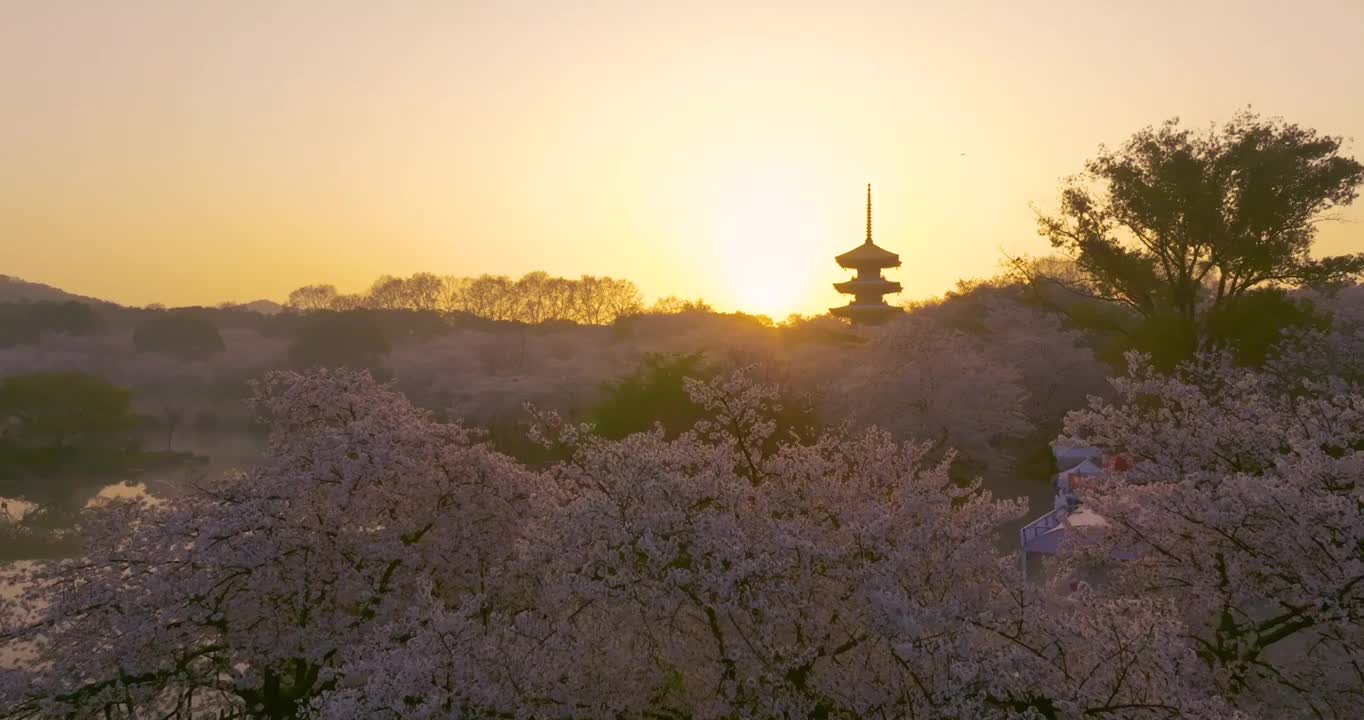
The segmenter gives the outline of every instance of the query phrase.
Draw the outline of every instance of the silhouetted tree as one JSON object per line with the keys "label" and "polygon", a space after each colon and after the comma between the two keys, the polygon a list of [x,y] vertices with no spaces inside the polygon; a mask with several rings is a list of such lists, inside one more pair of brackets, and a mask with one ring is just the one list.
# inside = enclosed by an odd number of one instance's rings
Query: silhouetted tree
{"label": "silhouetted tree", "polygon": [[1342,139],[1245,111],[1226,124],[1200,133],[1180,126],[1177,119],[1139,131],[1118,150],[1105,150],[1063,188],[1059,214],[1039,216],[1039,232],[1075,259],[1086,292],[1129,308],[1143,318],[1142,334],[1170,343],[1177,356],[1187,356],[1206,339],[1199,312],[1203,308],[1218,308],[1258,288],[1270,286],[1329,285],[1364,272],[1364,254],[1313,259],[1309,254],[1318,224],[1331,209],[1351,204],[1364,177],[1364,165],[1340,154]]}
{"label": "silhouetted tree", "polygon": [[464,298],[465,309],[472,314],[494,320],[511,320],[513,315],[513,282],[505,276],[494,276],[485,274],[471,281],[467,287]]}
{"label": "silhouetted tree", "polygon": [[403,279],[385,275],[375,280],[367,293],[365,305],[370,308],[383,309],[399,309],[405,307],[404,298],[405,291]]}
{"label": "silhouetted tree", "polygon": [[343,311],[362,309],[379,310],[403,310],[441,312],[448,316],[463,313],[490,320],[537,324],[556,321],[584,324],[608,324],[622,317],[642,312],[643,306],[638,288],[631,281],[605,277],[584,276],[576,280],[552,276],[537,270],[515,280],[506,276],[484,275],[474,278],[442,277],[427,273],[418,273],[406,278],[385,275],[377,279],[364,294],[339,296],[330,285],[305,286],[290,294],[289,307],[299,310],[329,309]]}
{"label": "silhouetted tree", "polygon": [[467,312],[465,297],[472,279],[454,276],[445,276],[440,278],[440,287],[437,298],[437,309],[445,313]]}
{"label": "silhouetted tree", "polygon": [[0,306],[0,348],[4,348],[34,344],[39,340],[40,332],[38,327],[29,314],[29,303],[6,303]]}
{"label": "silhouetted tree", "polygon": [[552,310],[554,303],[550,295],[553,290],[552,278],[542,270],[526,274],[511,287],[514,299],[513,318],[526,323],[537,324],[553,317]]}
{"label": "silhouetted tree", "polygon": [[318,284],[301,287],[291,292],[286,303],[287,307],[300,311],[330,309],[338,294],[334,286],[326,284]]}
{"label": "silhouetted tree", "polygon": [[212,322],[196,313],[181,311],[158,311],[142,322],[133,332],[134,345],[138,352],[153,352],[172,356],[186,360],[202,359],[223,351],[225,346],[217,328]]}
{"label": "silhouetted tree", "polygon": [[631,281],[612,278],[599,278],[600,303],[610,321],[637,314],[643,310],[642,297],[637,287]]}
{"label": "silhouetted tree", "polygon": [[1329,318],[1315,312],[1310,302],[1296,301],[1281,290],[1270,288],[1246,293],[1217,306],[1207,313],[1206,319],[1208,340],[1213,346],[1230,348],[1239,364],[1258,367],[1264,363],[1271,349],[1283,342],[1285,330],[1325,330],[1330,326]]}
{"label": "silhouetted tree", "polygon": [[[665,314],[672,314],[686,312],[713,312],[712,307],[702,299],[690,300],[685,300],[673,295],[668,295],[657,300],[647,308],[648,313]],[[792,317],[788,317],[788,324],[792,324],[792,318],[798,321],[801,316],[793,314]]]}
{"label": "silhouetted tree", "polygon": [[362,294],[346,294],[344,295],[338,295],[329,302],[326,309],[341,312],[356,310],[366,307],[367,297]]}
{"label": "silhouetted tree", "polygon": [[403,282],[402,307],[419,311],[434,311],[439,309],[441,296],[444,286],[442,279],[430,273],[416,273]]}
{"label": "silhouetted tree", "polygon": [[57,333],[71,335],[87,335],[96,331],[100,323],[98,315],[90,305],[75,301],[55,302],[49,301],[0,304],[0,348],[36,343],[43,333]]}
{"label": "silhouetted tree", "polygon": [[320,311],[308,316],[301,322],[289,351],[290,364],[299,368],[319,366],[377,370],[381,367],[383,358],[390,351],[390,343],[370,314],[362,311],[346,312]]}
{"label": "silhouetted tree", "polygon": [[42,332],[57,332],[72,335],[89,335],[99,328],[99,318],[90,304],[74,301],[64,302],[40,302],[31,304],[29,312],[30,316]]}

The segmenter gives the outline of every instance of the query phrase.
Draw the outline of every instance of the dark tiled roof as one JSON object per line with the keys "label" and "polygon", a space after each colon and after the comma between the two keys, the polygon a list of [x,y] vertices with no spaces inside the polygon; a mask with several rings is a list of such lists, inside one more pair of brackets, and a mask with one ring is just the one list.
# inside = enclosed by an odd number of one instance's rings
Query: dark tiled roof
{"label": "dark tiled roof", "polygon": [[881,294],[899,293],[902,289],[900,283],[886,280],[882,278],[874,279],[855,279],[832,285],[839,293],[873,292]]}
{"label": "dark tiled roof", "polygon": [[883,249],[873,243],[864,243],[856,248],[835,257],[836,261],[840,266],[852,268],[864,266],[883,268],[898,267],[900,263],[898,255]]}

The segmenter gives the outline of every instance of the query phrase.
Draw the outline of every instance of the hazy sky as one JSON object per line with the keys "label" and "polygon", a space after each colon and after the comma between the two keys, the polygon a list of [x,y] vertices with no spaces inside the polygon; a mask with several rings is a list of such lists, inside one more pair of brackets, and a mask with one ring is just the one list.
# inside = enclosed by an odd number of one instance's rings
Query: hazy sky
{"label": "hazy sky", "polygon": [[[864,182],[874,183],[877,243],[901,254],[905,267],[893,273],[911,298],[939,294],[960,278],[996,274],[1002,252],[1043,252],[1028,204],[1053,205],[1059,178],[1077,171],[1100,143],[1118,144],[1135,129],[1177,115],[1198,124],[1227,118],[1244,105],[1334,134],[1360,138],[1348,147],[1364,156],[1364,1],[1181,1],[763,2],[456,2],[0,0],[0,272],[126,303],[187,304],[283,297],[300,284],[325,281],[355,291],[383,272],[608,274],[634,279],[647,295],[704,296],[719,307],[773,313],[819,310],[840,301],[828,284],[847,278],[830,259],[862,240]],[[1325,252],[1364,251],[1364,206],[1323,231]]]}

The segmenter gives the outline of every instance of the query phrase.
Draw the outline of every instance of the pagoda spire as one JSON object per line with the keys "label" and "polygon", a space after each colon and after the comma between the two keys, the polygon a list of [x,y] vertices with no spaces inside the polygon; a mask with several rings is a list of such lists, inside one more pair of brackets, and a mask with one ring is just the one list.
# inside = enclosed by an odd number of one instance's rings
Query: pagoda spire
{"label": "pagoda spire", "polygon": [[872,211],[871,184],[868,182],[867,189],[866,214],[866,229],[865,244],[869,245],[872,244]]}
{"label": "pagoda spire", "polygon": [[830,309],[834,315],[848,318],[857,324],[868,324],[882,322],[901,312],[901,308],[887,304],[883,296],[901,292],[902,287],[900,283],[888,280],[882,274],[881,270],[900,266],[899,256],[875,245],[872,238],[872,214],[871,187],[868,183],[866,207],[866,236],[863,244],[834,258],[840,267],[856,271],[857,275],[848,281],[834,284],[834,288],[840,293],[852,295],[853,299],[848,305]]}

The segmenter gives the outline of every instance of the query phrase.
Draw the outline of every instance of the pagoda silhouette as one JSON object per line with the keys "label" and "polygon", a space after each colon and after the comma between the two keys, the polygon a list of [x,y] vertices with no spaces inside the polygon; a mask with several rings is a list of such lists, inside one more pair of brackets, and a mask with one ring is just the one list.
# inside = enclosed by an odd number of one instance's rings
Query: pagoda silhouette
{"label": "pagoda silhouette", "polygon": [[899,256],[874,244],[872,238],[872,219],[871,186],[867,185],[866,234],[864,243],[850,251],[837,256],[835,260],[841,267],[857,271],[857,275],[850,280],[832,285],[838,292],[854,296],[848,305],[830,309],[831,314],[850,319],[854,324],[874,324],[881,323],[902,312],[901,308],[886,304],[883,295],[902,292],[900,283],[887,280],[882,276],[881,270],[901,266]]}

